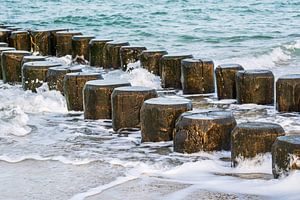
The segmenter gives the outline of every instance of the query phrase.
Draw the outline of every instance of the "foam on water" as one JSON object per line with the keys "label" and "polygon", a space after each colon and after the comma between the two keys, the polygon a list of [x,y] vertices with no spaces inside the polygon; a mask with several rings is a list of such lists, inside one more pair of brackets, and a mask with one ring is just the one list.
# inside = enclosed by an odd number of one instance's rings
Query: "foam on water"
{"label": "foam on water", "polygon": [[86,158],[78,159],[63,157],[65,156],[55,156],[43,157],[39,155],[28,155],[24,156],[16,155],[9,155],[3,154],[1,155],[0,156],[0,161],[4,161],[10,163],[16,163],[21,162],[27,160],[47,161],[51,160],[52,161],[58,161],[65,164],[78,165],[83,165],[88,164],[97,160]]}
{"label": "foam on water", "polygon": [[10,108],[10,109],[18,107],[21,110],[26,113],[39,113],[44,112],[63,113],[67,113],[67,110],[65,98],[61,94],[60,92],[52,90],[52,91],[49,90],[47,84],[42,84],[44,85],[37,89],[37,93],[33,93],[30,91],[25,91],[19,86],[13,86],[6,84],[0,83],[0,98],[1,100],[0,109],[5,108]]}
{"label": "foam on water", "polygon": [[157,89],[162,89],[161,86],[161,82],[160,77],[155,75],[151,73],[147,70],[143,68],[140,67],[140,63],[139,61],[135,63],[130,63],[128,66],[128,70],[125,72],[118,70],[112,71],[107,74],[104,75],[104,79],[115,78],[120,78],[125,81],[128,81],[133,86],[143,86],[152,88]]}

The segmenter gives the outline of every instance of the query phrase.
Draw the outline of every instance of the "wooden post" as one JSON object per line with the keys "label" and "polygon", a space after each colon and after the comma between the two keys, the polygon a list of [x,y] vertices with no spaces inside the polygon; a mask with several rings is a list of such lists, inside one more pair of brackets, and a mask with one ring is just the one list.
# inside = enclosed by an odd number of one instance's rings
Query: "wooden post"
{"label": "wooden post", "polygon": [[286,75],[279,78],[276,83],[276,109],[280,112],[300,112],[300,74],[289,74],[291,75]]}
{"label": "wooden post", "polygon": [[246,71],[238,71],[236,76],[237,98],[237,102],[240,104],[252,103],[264,105],[273,104],[274,102],[274,76],[272,72],[267,70],[248,70]]}
{"label": "wooden post", "polygon": [[160,61],[161,79],[163,89],[164,88],[169,88],[180,89],[182,88],[181,81],[181,61],[184,59],[189,58],[193,58],[193,56],[189,54],[181,54],[177,55],[172,54],[168,54],[163,56]]}
{"label": "wooden post", "polygon": [[27,31],[14,31],[11,33],[10,40],[10,46],[16,48],[16,50],[20,50],[29,51],[31,50],[31,46],[30,35]]}
{"label": "wooden post", "polygon": [[103,79],[102,75],[99,73],[78,72],[77,72],[75,73],[69,73],[65,75],[64,80],[64,93],[66,98],[68,110],[79,111],[83,111],[83,89],[86,82],[92,80]]}
{"label": "wooden post", "polygon": [[234,167],[238,164],[238,158],[252,158],[261,153],[271,152],[271,148],[277,137],[282,136],[286,133],[280,125],[272,123],[258,122],[248,122],[244,123],[238,124],[236,128],[232,132],[231,145],[231,156]]}
{"label": "wooden post", "polygon": [[137,62],[142,51],[147,49],[145,48],[147,47],[139,46],[123,46],[120,48],[121,66],[122,70],[125,71],[128,69],[128,64]]}
{"label": "wooden post", "polygon": [[29,33],[31,33],[31,41],[33,49],[34,52],[38,52],[40,56],[41,55],[43,56],[50,55],[51,55],[51,44],[50,31],[48,30],[33,30]]}
{"label": "wooden post", "polygon": [[122,46],[127,46],[131,45],[127,42],[110,41],[112,42],[106,42],[104,49],[105,47],[104,56],[103,54],[104,60],[104,66],[102,67],[107,68],[120,69],[121,67],[120,50]]}
{"label": "wooden post", "polygon": [[192,104],[190,100],[182,98],[169,98],[159,97],[151,99],[145,101],[142,107],[140,112],[141,120],[141,126],[142,142],[153,142],[168,141],[173,139],[173,130],[175,127],[175,122],[179,116],[183,113],[187,111],[192,110]]}
{"label": "wooden post", "polygon": [[117,131],[124,128],[140,128],[140,111],[144,101],[152,98],[156,98],[158,96],[156,90],[148,87],[132,86],[134,87],[121,87],[115,88],[111,96],[112,100],[111,105],[112,103],[112,121],[113,131]]}
{"label": "wooden post", "polygon": [[160,59],[165,55],[168,54],[167,51],[161,50],[144,50],[140,56],[141,67],[145,68],[146,69],[150,72],[158,76],[161,76],[159,67],[160,63]]}
{"label": "wooden post", "polygon": [[87,35],[74,35],[72,38],[72,58],[74,59],[78,59],[81,61],[79,62],[86,60],[88,61],[89,59],[89,43],[93,38],[94,40],[95,36]]}
{"label": "wooden post", "polygon": [[224,99],[236,99],[236,75],[238,71],[243,71],[244,69],[241,65],[237,64],[221,64],[223,65],[219,65],[215,70],[216,77],[217,91],[218,98],[219,100]]}
{"label": "wooden post", "polygon": [[3,78],[2,71],[3,71],[1,57],[2,57],[1,54],[3,51],[12,51],[17,49],[10,47],[0,47],[0,80],[4,79]]}
{"label": "wooden post", "polygon": [[3,82],[12,84],[19,83],[22,81],[21,71],[22,65],[21,66],[22,62],[24,56],[28,56],[32,54],[31,53],[27,51],[17,51],[13,50],[15,51],[3,51],[1,55],[2,68]]}
{"label": "wooden post", "polygon": [[56,49],[56,56],[58,57],[62,57],[68,55],[72,55],[72,37],[76,35],[82,35],[82,33],[81,32],[73,31],[60,31],[56,33],[56,44],[57,42]]}
{"label": "wooden post", "polygon": [[284,136],[278,137],[272,147],[272,170],[274,177],[274,178],[278,178],[282,176],[286,176],[290,174],[291,171],[296,170],[300,170],[299,159],[300,161],[300,136],[298,135],[292,135],[288,136]]}
{"label": "wooden post", "polygon": [[231,132],[236,125],[236,121],[234,117],[231,112],[221,111],[209,111],[205,112],[187,112],[182,114],[177,121],[174,131],[174,151],[182,153],[194,153],[200,151],[211,151],[230,150],[230,140]]}
{"label": "wooden post", "polygon": [[50,62],[46,61],[36,61],[34,62],[28,62],[23,65],[22,70],[22,86],[24,90],[31,90],[32,92],[36,92],[36,89],[41,86],[42,86],[45,81],[46,83],[46,79],[47,73],[49,68],[54,67],[61,66],[61,64],[59,63]]}
{"label": "wooden post", "polygon": [[104,59],[103,54],[104,56],[104,48],[106,43],[112,41],[111,39],[92,39],[89,44],[89,55],[90,65],[96,67],[103,67],[104,65]]}
{"label": "wooden post", "polygon": [[125,86],[130,86],[130,82],[124,81],[117,79],[116,80],[112,79],[108,79],[106,80],[96,80],[88,81],[85,85],[83,90],[84,112],[84,118],[87,119],[91,119],[95,120],[100,119],[110,119],[112,118],[111,109],[112,111],[111,99],[111,95],[114,89],[115,88]]}
{"label": "wooden post", "polygon": [[214,64],[212,60],[208,59],[196,59],[193,58],[189,59],[185,59],[181,61],[181,80],[182,84],[183,94],[199,94],[214,93],[215,89],[214,82]]}

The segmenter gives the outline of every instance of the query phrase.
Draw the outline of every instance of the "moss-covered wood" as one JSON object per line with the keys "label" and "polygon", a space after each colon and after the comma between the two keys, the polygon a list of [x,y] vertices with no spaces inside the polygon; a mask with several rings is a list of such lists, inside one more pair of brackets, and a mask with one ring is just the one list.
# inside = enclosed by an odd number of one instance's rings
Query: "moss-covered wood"
{"label": "moss-covered wood", "polygon": [[243,71],[244,69],[241,65],[237,64],[223,64],[218,66],[217,66],[215,70],[216,79],[217,91],[218,99],[236,99],[236,75],[238,71]]}
{"label": "moss-covered wood", "polygon": [[276,83],[276,109],[281,112],[300,112],[300,74],[289,74],[291,75],[286,75],[279,78]]}
{"label": "moss-covered wood", "polygon": [[187,112],[182,114],[177,121],[174,131],[174,151],[182,153],[194,153],[200,151],[211,151],[230,150],[230,140],[231,132],[236,125],[236,121],[234,117],[231,112],[221,111],[208,111],[206,112]]}
{"label": "moss-covered wood", "polygon": [[63,82],[64,78],[67,73],[80,72],[82,71],[83,67],[79,65],[77,66],[66,66],[52,67],[48,69],[46,80],[48,84],[49,89],[51,90],[55,90],[60,91],[63,95]]}
{"label": "moss-covered wood", "polygon": [[235,129],[232,131],[231,144],[231,156],[234,167],[238,164],[238,159],[248,158],[252,158],[261,153],[271,152],[271,148],[277,137],[285,135],[285,133],[282,127],[278,124],[262,122],[248,122],[242,123],[237,125]]}
{"label": "moss-covered wood", "polygon": [[86,60],[88,61],[89,59],[89,43],[93,38],[94,40],[95,36],[89,35],[74,35],[72,38],[72,58],[75,59],[83,61]]}
{"label": "moss-covered wood", "polygon": [[10,40],[10,46],[16,48],[16,50],[32,51],[31,50],[31,46],[30,35],[28,31],[14,31],[11,33]]}
{"label": "moss-covered wood", "polygon": [[140,46],[123,46],[120,48],[121,66],[122,70],[125,71],[128,69],[128,64],[137,62],[139,59],[140,55],[142,51],[146,50],[146,47]]}
{"label": "moss-covered wood", "polygon": [[88,81],[85,85],[83,90],[84,94],[83,93],[84,109],[84,118],[87,119],[110,119],[112,118],[112,114],[111,95],[114,89],[114,88],[126,86],[130,86],[130,82],[124,81],[117,79],[107,79],[105,80],[98,80]]}
{"label": "moss-covered wood", "polygon": [[28,56],[32,54],[31,53],[27,51],[13,50],[14,51],[3,51],[1,55],[3,55],[1,57],[3,81],[5,83],[15,84],[16,83],[21,83],[22,79],[21,71],[22,65],[22,61],[24,56]]}
{"label": "moss-covered wood", "polygon": [[10,43],[9,42],[9,40],[12,30],[4,29],[0,29],[0,42]]}
{"label": "moss-covered wood", "polygon": [[298,135],[293,135],[289,136],[284,136],[278,137],[272,147],[272,170],[274,177],[275,178],[279,178],[280,176],[284,176],[289,175],[289,173],[293,170],[300,170],[300,136]]}
{"label": "moss-covered wood", "polygon": [[77,72],[75,73],[69,73],[65,75],[64,80],[63,86],[67,104],[68,110],[79,111],[83,111],[83,89],[86,82],[92,80],[103,79],[101,73],[78,72]]}
{"label": "moss-covered wood", "polygon": [[49,30],[32,30],[31,32],[30,30],[31,38],[31,43],[33,51],[38,53],[40,55],[44,56],[51,55],[51,34]]}
{"label": "moss-covered wood", "polygon": [[60,32],[56,32],[56,56],[58,57],[62,57],[68,55],[72,55],[72,37],[76,35],[82,35],[82,33],[77,31],[58,31]]}
{"label": "moss-covered wood", "polygon": [[266,105],[273,104],[274,102],[274,76],[272,72],[268,70],[248,70],[246,71],[238,71],[236,75],[237,100],[239,104],[253,103],[257,104]]}
{"label": "moss-covered wood", "polygon": [[122,46],[127,46],[131,45],[127,42],[112,41],[106,43],[104,48],[105,48],[103,57],[104,59],[104,66],[102,67],[107,68],[120,69],[121,67],[121,65],[120,50]]}
{"label": "moss-covered wood", "polygon": [[214,78],[214,64],[212,60],[208,59],[200,59],[192,58],[190,59],[185,59],[181,61],[181,78],[183,94],[199,94],[214,93],[215,89]]}
{"label": "moss-covered wood", "polygon": [[162,57],[160,61],[161,79],[163,89],[164,88],[169,88],[180,89],[182,88],[181,81],[181,61],[184,59],[189,58],[193,58],[193,56],[189,54],[167,54]]}
{"label": "moss-covered wood", "polygon": [[113,41],[110,39],[92,39],[89,44],[89,57],[90,65],[96,67],[103,67],[104,65],[104,56],[103,58],[104,52],[105,43]]}
{"label": "moss-covered wood", "polygon": [[158,96],[156,90],[148,87],[132,86],[134,87],[121,87],[115,88],[111,96],[112,100],[111,105],[112,103],[112,121],[113,131],[117,131],[124,128],[136,128],[140,127],[140,111],[144,101],[152,98],[156,98]]}
{"label": "moss-covered wood", "polygon": [[141,126],[142,142],[152,142],[169,141],[173,139],[173,130],[175,127],[175,122],[179,116],[183,113],[187,111],[192,110],[192,104],[190,100],[182,98],[170,98],[161,97],[157,98],[150,99],[145,101],[142,107],[140,112],[141,120]]}
{"label": "moss-covered wood", "polygon": [[2,56],[1,55],[3,51],[14,51],[15,49],[16,48],[8,47],[0,47],[0,80],[4,79],[3,78],[2,71],[2,61],[1,60]]}
{"label": "moss-covered wood", "polygon": [[46,82],[47,73],[49,68],[54,67],[61,66],[61,64],[59,63],[50,62],[46,61],[36,61],[34,62],[30,62],[24,63],[23,67],[22,68],[22,86],[24,90],[31,90],[32,92],[36,92],[36,89],[41,86],[42,86],[43,83]]}
{"label": "moss-covered wood", "polygon": [[163,56],[168,54],[167,51],[161,50],[146,50],[141,53],[140,58],[141,67],[145,68],[146,69],[150,72],[158,76],[160,76],[160,60]]}

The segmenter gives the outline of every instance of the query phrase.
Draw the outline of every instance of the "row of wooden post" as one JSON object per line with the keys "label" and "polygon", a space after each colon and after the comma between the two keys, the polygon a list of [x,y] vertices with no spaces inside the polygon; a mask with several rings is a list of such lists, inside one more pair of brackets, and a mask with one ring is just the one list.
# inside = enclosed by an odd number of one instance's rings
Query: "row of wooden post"
{"label": "row of wooden post", "polygon": [[[71,54],[75,62],[84,63],[88,60],[92,66],[107,68],[128,70],[129,64],[140,60],[141,66],[161,77],[163,88],[183,89],[183,94],[202,94],[215,92],[214,81],[216,75],[218,99],[231,99],[236,98],[238,103],[273,104],[274,100],[274,76],[271,71],[263,70],[255,70],[245,71],[242,66],[235,64],[219,65],[214,72],[214,63],[209,59],[199,59],[187,54],[169,54],[165,51],[157,50],[149,50],[141,46],[129,46],[129,42],[119,42],[106,39],[98,39],[93,36],[85,36],[80,33],[63,29],[46,31],[12,31],[0,29],[0,35],[1,69],[4,82],[13,83],[21,82],[25,90],[29,89],[34,91],[46,81],[50,89],[55,89],[62,92],[65,96],[69,110],[84,111],[84,119],[111,119],[114,131],[120,132],[124,129],[137,128],[141,129],[142,142],[174,141],[174,150],[183,153],[193,153],[199,151],[208,151],[231,150],[233,166],[237,165],[239,157],[250,158],[258,154],[270,152],[272,145],[273,167],[273,173],[276,178],[292,169],[297,169],[297,156],[299,156],[300,141],[299,136],[284,136],[284,131],[279,125],[270,123],[244,123],[237,125],[233,116],[230,112],[218,111],[207,111],[193,112],[191,100],[183,98],[159,97],[158,92],[151,88],[131,86],[129,82],[118,80],[103,80],[102,73],[92,73],[82,72],[82,67],[64,66],[58,63],[46,61],[46,55],[53,55],[62,56]],[[277,107],[278,111],[294,111],[299,112],[300,102],[299,94],[300,82],[300,75],[288,75],[278,79],[276,86]],[[38,51],[41,56],[32,56],[29,50]],[[294,155],[293,160],[290,155]],[[30,41],[28,46],[28,37]]]}

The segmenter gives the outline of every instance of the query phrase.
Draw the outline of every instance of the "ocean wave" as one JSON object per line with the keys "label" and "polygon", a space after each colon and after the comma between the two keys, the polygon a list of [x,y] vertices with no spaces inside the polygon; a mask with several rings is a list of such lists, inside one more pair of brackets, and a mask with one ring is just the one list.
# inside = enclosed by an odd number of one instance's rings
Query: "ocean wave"
{"label": "ocean wave", "polygon": [[264,53],[256,56],[251,56],[236,58],[226,59],[222,61],[218,61],[215,63],[232,63],[232,62],[241,64],[245,69],[257,69],[261,68],[268,69],[272,69],[280,65],[284,65],[289,62],[292,58],[293,57],[295,52],[297,52],[300,48],[300,40],[298,40],[288,44],[284,44],[280,46],[274,48],[269,52]]}

